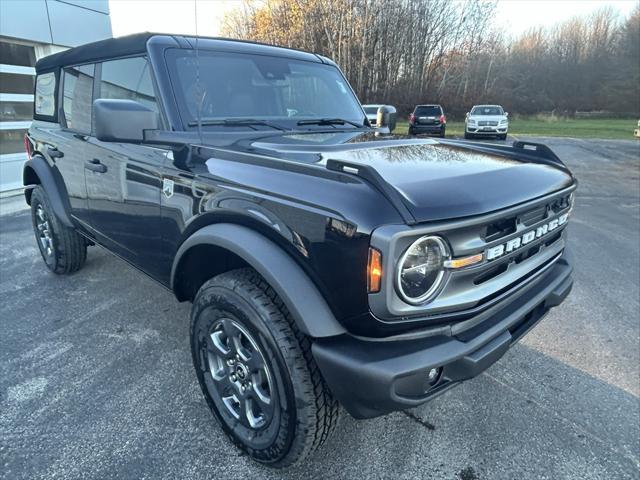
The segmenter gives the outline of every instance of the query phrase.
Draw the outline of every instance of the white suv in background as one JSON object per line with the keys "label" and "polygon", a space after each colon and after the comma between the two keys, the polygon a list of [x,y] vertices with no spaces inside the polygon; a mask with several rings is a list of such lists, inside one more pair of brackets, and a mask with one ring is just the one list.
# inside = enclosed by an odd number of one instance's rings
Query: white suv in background
{"label": "white suv in background", "polygon": [[477,136],[496,136],[500,139],[505,140],[507,136],[508,128],[508,113],[504,111],[502,107],[498,105],[476,105],[466,114],[464,138],[468,139]]}

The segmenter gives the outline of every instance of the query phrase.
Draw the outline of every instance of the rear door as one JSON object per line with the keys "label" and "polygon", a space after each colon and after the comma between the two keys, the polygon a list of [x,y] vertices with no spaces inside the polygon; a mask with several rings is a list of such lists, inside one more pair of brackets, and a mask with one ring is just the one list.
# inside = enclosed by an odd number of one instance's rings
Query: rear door
{"label": "rear door", "polygon": [[55,138],[48,138],[50,145],[45,152],[50,158],[62,176],[68,194],[71,210],[70,214],[86,228],[90,225],[85,178],[85,163],[87,159],[87,141],[91,132],[92,116],[92,104],[94,84],[95,66],[91,64],[63,68],[62,74],[62,105],[60,123],[62,127],[57,133]]}
{"label": "rear door", "polygon": [[[167,150],[139,145],[102,142],[92,136],[87,143],[90,164],[86,171],[87,192],[92,226],[96,233],[98,240],[120,256],[152,276],[158,279],[160,270],[158,258],[161,240],[161,217],[160,213],[161,173]],[[130,57],[108,61],[98,64],[96,98],[133,100],[159,112],[153,85],[147,57]]]}

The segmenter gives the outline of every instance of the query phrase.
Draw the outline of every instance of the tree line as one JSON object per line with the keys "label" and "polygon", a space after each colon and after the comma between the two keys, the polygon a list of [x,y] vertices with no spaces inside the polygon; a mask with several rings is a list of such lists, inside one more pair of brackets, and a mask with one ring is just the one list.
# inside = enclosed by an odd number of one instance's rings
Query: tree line
{"label": "tree line", "polygon": [[228,14],[223,23],[222,32],[224,36],[312,51],[332,58],[340,66],[363,103],[383,103],[395,105],[404,114],[420,103],[441,103],[450,114],[461,116],[475,103],[500,103],[508,111],[525,115],[547,112],[572,116],[577,111],[608,111],[620,114],[639,115],[640,108],[640,6],[624,19],[611,7],[546,28],[533,28],[514,38],[507,38],[492,21],[499,4],[480,0],[453,2],[447,0],[245,0],[241,7]]}

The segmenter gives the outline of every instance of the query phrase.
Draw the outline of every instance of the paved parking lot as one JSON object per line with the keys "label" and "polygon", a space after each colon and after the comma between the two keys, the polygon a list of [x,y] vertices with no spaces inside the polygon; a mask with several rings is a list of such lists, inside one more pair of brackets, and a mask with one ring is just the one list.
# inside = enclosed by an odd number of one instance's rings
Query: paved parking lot
{"label": "paved parking lot", "polygon": [[570,233],[576,259],[576,285],[571,297],[485,374],[419,408],[362,423],[345,416],[334,438],[304,466],[279,473],[254,464],[229,444],[209,412],[193,375],[188,342],[188,304],[178,304],[166,290],[98,248],[91,248],[86,267],[75,275],[60,278],[47,272],[37,252],[27,211],[0,216],[0,477],[5,479],[66,478],[286,478],[585,479],[640,478],[640,291],[640,142],[551,139],[547,142],[571,166],[581,182]]}

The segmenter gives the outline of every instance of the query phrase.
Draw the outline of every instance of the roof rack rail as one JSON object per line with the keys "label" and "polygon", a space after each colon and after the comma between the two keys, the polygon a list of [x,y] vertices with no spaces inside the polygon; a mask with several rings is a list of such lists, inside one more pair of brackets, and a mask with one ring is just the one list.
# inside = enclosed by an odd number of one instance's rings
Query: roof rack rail
{"label": "roof rack rail", "polygon": [[408,224],[415,224],[416,220],[403,201],[401,196],[398,191],[389,184],[379,173],[375,168],[370,165],[331,159],[327,159],[326,166],[328,170],[355,175],[367,181],[375,187],[397,210],[400,214],[404,222]]}

